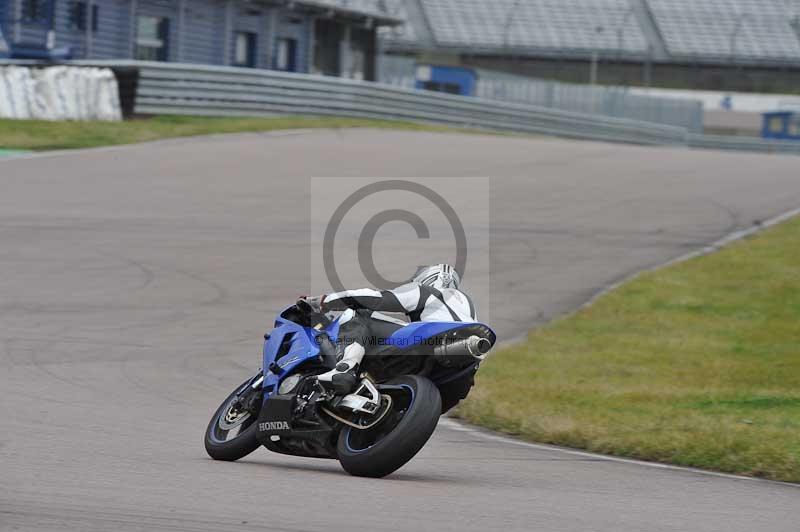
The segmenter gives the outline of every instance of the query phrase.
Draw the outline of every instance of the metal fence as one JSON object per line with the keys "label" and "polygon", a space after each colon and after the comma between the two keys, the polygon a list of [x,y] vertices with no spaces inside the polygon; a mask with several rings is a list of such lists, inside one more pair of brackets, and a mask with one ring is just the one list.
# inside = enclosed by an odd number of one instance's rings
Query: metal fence
{"label": "metal fence", "polygon": [[704,111],[702,102],[661,97],[644,96],[633,94],[625,87],[584,85],[518,76],[481,69],[479,69],[476,93],[478,97],[511,102],[524,103],[565,110],[609,116],[683,127],[694,133],[703,133]]}
{"label": "metal fence", "polygon": [[416,87],[416,71],[417,61],[416,57],[384,54],[379,54],[376,61],[377,71],[377,78],[380,83],[412,89]]}
{"label": "metal fence", "polygon": [[[499,101],[527,104],[562,110],[671,125],[685,128],[694,133],[703,133],[704,109],[701,101],[689,101],[684,99],[633,94],[628,87],[594,86],[541,79],[484,69],[472,69],[476,75],[476,96]],[[416,58],[382,54],[378,60],[378,79],[384,83],[413,89],[416,83]]]}

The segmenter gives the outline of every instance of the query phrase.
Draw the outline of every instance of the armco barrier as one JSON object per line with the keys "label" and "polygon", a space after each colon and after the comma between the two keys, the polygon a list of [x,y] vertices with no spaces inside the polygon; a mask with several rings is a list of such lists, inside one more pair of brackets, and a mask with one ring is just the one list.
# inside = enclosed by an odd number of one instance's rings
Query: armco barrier
{"label": "armco barrier", "polygon": [[800,142],[792,141],[782,141],[758,138],[756,137],[732,136],[710,135],[700,135],[690,134],[688,139],[690,147],[697,148],[717,150],[745,151],[771,153],[779,153],[800,155]]}
{"label": "armco barrier", "polygon": [[134,110],[138,114],[184,114],[217,116],[293,114],[403,120],[505,131],[548,134],[574,138],[656,145],[687,145],[687,131],[683,128],[555,110],[528,105],[499,102],[402,88],[337,78],[228,67],[127,61],[94,62],[90,64],[118,69],[137,68],[139,73]]}

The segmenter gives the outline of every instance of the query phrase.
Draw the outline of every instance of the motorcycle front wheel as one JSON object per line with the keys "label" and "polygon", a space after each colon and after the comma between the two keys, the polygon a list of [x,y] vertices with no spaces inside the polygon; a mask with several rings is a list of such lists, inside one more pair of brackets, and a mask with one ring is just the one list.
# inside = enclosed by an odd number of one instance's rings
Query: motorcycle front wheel
{"label": "motorcycle front wheel", "polygon": [[217,410],[207,426],[204,441],[206,451],[212,459],[224,461],[235,461],[249,455],[260,446],[256,436],[257,422],[258,415],[243,408],[250,398],[251,394],[261,394],[260,388],[256,390],[248,389],[254,379],[249,379],[235,390],[222,404]]}
{"label": "motorcycle front wheel", "polygon": [[427,442],[436,428],[441,412],[441,396],[433,382],[423,377],[408,375],[391,380],[381,387],[381,393],[389,393],[392,398],[392,409],[378,425],[367,430],[361,430],[345,426],[340,432],[337,444],[338,459],[345,471],[355,476],[379,478],[389,475],[401,467],[414,457]]}

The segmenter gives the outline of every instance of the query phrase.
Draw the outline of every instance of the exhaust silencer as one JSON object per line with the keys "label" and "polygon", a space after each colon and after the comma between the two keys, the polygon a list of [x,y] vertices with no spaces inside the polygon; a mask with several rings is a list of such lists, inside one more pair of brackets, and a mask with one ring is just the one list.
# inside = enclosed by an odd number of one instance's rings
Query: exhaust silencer
{"label": "exhaust silencer", "polygon": [[481,362],[491,348],[491,343],[488,339],[473,335],[465,339],[450,342],[446,341],[442,344],[434,347],[434,357],[441,366],[464,368],[477,362]]}

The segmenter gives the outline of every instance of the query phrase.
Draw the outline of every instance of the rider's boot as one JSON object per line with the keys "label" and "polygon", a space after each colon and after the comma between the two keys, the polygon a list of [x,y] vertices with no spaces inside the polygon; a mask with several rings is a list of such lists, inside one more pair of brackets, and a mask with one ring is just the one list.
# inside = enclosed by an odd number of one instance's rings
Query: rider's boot
{"label": "rider's boot", "polygon": [[335,369],[318,376],[318,381],[326,388],[332,390],[338,394],[348,394],[354,390],[358,381],[357,373],[359,365],[364,357],[365,351],[364,347],[357,343],[352,343],[346,347],[343,354],[337,363]]}

